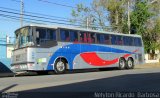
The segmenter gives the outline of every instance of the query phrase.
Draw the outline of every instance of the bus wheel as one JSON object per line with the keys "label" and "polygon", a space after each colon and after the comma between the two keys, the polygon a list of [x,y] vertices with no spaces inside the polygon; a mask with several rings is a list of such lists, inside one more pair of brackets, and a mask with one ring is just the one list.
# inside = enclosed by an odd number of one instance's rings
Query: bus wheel
{"label": "bus wheel", "polygon": [[55,73],[60,74],[65,73],[66,69],[66,64],[65,60],[61,59],[57,59],[54,66]]}
{"label": "bus wheel", "polygon": [[119,61],[119,67],[117,67],[121,70],[125,69],[126,65],[126,62],[124,58],[120,58]]}
{"label": "bus wheel", "polygon": [[126,68],[129,69],[133,69],[134,67],[134,62],[132,58],[128,58],[127,63],[127,64]]}

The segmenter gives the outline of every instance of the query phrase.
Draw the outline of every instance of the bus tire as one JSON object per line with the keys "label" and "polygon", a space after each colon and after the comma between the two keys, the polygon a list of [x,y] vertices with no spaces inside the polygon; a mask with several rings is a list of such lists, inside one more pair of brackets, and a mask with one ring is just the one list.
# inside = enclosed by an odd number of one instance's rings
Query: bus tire
{"label": "bus tire", "polygon": [[128,58],[126,68],[129,69],[133,69],[134,67],[134,62],[132,58]]}
{"label": "bus tire", "polygon": [[120,58],[119,61],[119,65],[118,69],[122,70],[126,68],[126,60],[124,58]]}
{"label": "bus tire", "polygon": [[65,61],[66,60],[61,59],[57,59],[54,65],[54,70],[56,74],[60,74],[65,73],[66,69],[66,65],[67,65]]}

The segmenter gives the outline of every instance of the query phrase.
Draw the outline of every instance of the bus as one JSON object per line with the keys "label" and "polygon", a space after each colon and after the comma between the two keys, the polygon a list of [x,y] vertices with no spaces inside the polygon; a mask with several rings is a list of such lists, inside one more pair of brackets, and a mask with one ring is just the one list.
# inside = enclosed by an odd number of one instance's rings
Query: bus
{"label": "bus", "polygon": [[123,34],[117,33],[94,30],[65,26],[56,26],[34,25],[28,25],[20,28],[15,31],[16,40],[15,47],[13,51],[11,68],[14,72],[18,72],[41,71],[53,71],[58,74],[65,73],[66,70],[83,69],[99,68],[99,69],[111,67],[116,67],[120,69],[133,69],[135,65],[139,65],[144,63],[144,50],[142,38],[140,35],[127,34]]}

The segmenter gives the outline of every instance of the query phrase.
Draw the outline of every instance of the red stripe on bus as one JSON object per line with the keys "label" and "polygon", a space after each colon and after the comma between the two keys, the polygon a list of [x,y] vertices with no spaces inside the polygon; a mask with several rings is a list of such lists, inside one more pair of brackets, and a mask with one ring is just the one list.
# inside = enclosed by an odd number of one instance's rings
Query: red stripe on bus
{"label": "red stripe on bus", "polygon": [[[116,58],[112,60],[105,60],[99,57],[96,52],[86,52],[88,53],[84,53],[80,54],[80,55],[85,62],[91,65],[96,66],[105,66],[114,64],[118,62],[119,58]],[[123,56],[122,57],[126,58],[132,54],[126,54]],[[136,52],[139,50],[136,50],[132,52]]]}
{"label": "red stripe on bus", "polygon": [[117,62],[118,62],[118,58],[117,58],[113,60],[104,60],[99,57],[95,52],[90,52],[88,53],[84,53],[80,54],[80,55],[86,63],[87,63],[94,66],[102,66],[114,64]]}

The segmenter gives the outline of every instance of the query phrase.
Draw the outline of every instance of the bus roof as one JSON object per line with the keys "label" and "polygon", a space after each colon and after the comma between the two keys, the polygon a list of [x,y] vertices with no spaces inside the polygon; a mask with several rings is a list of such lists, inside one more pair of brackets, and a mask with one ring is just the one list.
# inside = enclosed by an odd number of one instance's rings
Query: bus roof
{"label": "bus roof", "polygon": [[77,30],[82,31],[93,32],[98,33],[111,34],[119,35],[126,36],[138,37],[142,37],[140,35],[134,34],[124,34],[115,32],[111,32],[105,31],[95,30],[83,28],[76,27],[70,26],[54,25],[39,25],[35,24],[37,25],[33,24],[29,24],[31,25],[27,25],[20,28],[16,30],[16,31],[24,27],[30,26],[35,27],[51,28],[56,29],[61,28],[66,29]]}

